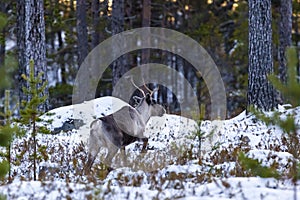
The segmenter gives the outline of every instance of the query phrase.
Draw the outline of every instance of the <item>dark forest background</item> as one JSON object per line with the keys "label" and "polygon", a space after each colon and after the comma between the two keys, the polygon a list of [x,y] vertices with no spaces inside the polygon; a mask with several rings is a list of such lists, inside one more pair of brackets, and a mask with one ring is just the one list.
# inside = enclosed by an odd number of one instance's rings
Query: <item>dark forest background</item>
{"label": "dark forest background", "polygon": [[[45,25],[45,47],[46,68],[47,76],[49,87],[49,109],[71,104],[72,99],[73,83],[80,65],[88,53],[101,42],[115,34],[127,30],[140,27],[162,27],[176,30],[189,36],[201,44],[208,52],[218,66],[226,88],[228,110],[227,117],[232,117],[238,114],[247,107],[248,58],[248,20],[249,16],[248,1],[238,0],[122,0],[118,1],[104,0],[45,0],[43,5],[34,9],[43,10]],[[145,49],[126,54],[116,61],[107,69],[98,86],[97,97],[111,95],[113,86],[117,81],[115,73],[121,74],[138,65],[150,62],[162,63],[171,67],[183,74],[193,87],[194,91],[183,91],[187,98],[195,91],[200,103],[206,106],[206,111],[209,111],[210,97],[204,81],[189,63],[179,56],[165,51],[153,49]],[[18,85],[20,73],[20,51],[22,41],[17,42],[22,32],[20,28],[21,2],[1,0],[0,5],[1,16],[0,21],[0,74],[3,84],[0,95],[4,96],[4,88],[10,87],[18,96]],[[287,38],[281,35],[287,31],[282,21],[284,16],[292,13],[291,26],[292,24],[291,40],[285,43],[296,45],[300,45],[300,5],[299,0],[287,1],[274,0],[271,5],[272,13],[272,45],[274,68],[275,74],[282,74],[281,64],[282,60],[281,56],[282,46]],[[158,97],[159,101],[166,105],[170,113],[180,113],[179,101],[169,88],[160,87]],[[285,2],[293,2],[288,11],[285,8]],[[173,79],[175,87],[180,87],[180,83]],[[9,79],[8,75],[12,75],[13,81]],[[154,88],[155,84],[148,86]]]}

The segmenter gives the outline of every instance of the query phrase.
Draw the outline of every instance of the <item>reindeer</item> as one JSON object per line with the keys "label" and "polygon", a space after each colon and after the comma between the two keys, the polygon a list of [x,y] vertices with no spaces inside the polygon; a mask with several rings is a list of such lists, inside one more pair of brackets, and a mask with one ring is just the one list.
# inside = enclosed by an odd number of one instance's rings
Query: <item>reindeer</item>
{"label": "reindeer", "polygon": [[101,147],[107,148],[108,153],[104,161],[110,163],[117,152],[120,148],[125,154],[125,146],[126,146],[136,141],[140,141],[142,138],[144,142],[142,151],[146,149],[147,144],[148,140],[143,135],[146,125],[149,120],[151,116],[163,116],[166,112],[164,108],[155,101],[152,97],[153,93],[159,89],[151,91],[144,83],[145,88],[151,93],[144,94],[144,91],[135,85],[132,79],[131,80],[132,84],[144,95],[140,100],[140,102],[136,108],[129,105],[123,107],[119,110],[111,114],[97,119],[92,122],[90,126],[89,149],[88,160],[85,167],[85,173],[87,174],[90,170],[98,153],[99,153]]}

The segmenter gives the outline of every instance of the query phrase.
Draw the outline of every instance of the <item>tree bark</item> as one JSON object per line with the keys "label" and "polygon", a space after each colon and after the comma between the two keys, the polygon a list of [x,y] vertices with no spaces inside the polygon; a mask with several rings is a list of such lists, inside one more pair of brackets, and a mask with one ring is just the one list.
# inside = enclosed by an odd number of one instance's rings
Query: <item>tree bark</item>
{"label": "tree bark", "polygon": [[76,9],[77,27],[77,34],[78,48],[77,53],[78,51],[78,66],[79,68],[85,58],[88,54],[88,37],[87,28],[86,9],[86,1],[84,0],[77,0]]}
{"label": "tree bark", "polygon": [[[29,64],[30,60],[34,60],[35,75],[43,71],[42,82],[43,84],[47,79],[46,55],[45,34],[44,7],[44,0],[24,0],[22,1],[17,1],[17,21],[18,33],[17,42],[18,50],[19,72],[19,97],[21,102],[23,100],[28,101],[30,97],[23,93],[22,88],[24,87],[28,88],[27,82],[21,77],[22,73],[29,77],[30,68],[29,70]],[[39,109],[42,111],[48,111],[48,99]],[[42,95],[44,96],[48,96],[48,89],[47,87]]]}
{"label": "tree bark", "polygon": [[[143,0],[143,4],[142,21],[142,27],[150,27],[151,23],[151,0]],[[144,49],[142,50],[142,54],[141,63],[144,64],[149,63],[150,55],[150,49]],[[148,36],[147,38],[143,38],[143,40],[147,42],[148,45],[150,43],[149,38]]]}
{"label": "tree bark", "polygon": [[[125,24],[124,16],[125,12],[124,11],[124,0],[113,0],[112,9],[111,23],[112,29],[112,35],[114,35],[124,31],[124,22]],[[128,71],[128,67],[125,54],[119,58],[117,59],[113,62],[112,71],[112,77],[113,75],[112,82],[112,86],[114,87],[122,76],[122,75]],[[115,41],[115,45],[114,48],[118,48],[118,45],[122,45],[119,41]]]}
{"label": "tree bark", "polygon": [[292,45],[292,0],[281,0],[280,3],[280,8],[279,33],[279,46],[278,51],[279,71],[279,76],[282,82],[286,82],[287,76],[287,70],[285,52],[287,47]]}
{"label": "tree bark", "polygon": [[[4,65],[5,55],[5,42],[6,30],[7,29],[3,28],[0,33],[0,66]],[[4,2],[0,2],[0,12],[5,13],[6,13],[6,3]]]}
{"label": "tree bark", "polygon": [[92,48],[96,47],[99,44],[100,40],[99,32],[100,18],[100,4],[99,0],[92,0],[92,17],[93,25],[92,42]]}
{"label": "tree bark", "polygon": [[248,106],[253,105],[259,109],[266,110],[272,110],[275,106],[275,93],[273,88],[267,78],[268,74],[273,73],[272,43],[272,29],[271,24],[272,20],[271,9],[271,0],[248,0],[249,10],[249,49],[248,84],[248,95],[247,93]]}

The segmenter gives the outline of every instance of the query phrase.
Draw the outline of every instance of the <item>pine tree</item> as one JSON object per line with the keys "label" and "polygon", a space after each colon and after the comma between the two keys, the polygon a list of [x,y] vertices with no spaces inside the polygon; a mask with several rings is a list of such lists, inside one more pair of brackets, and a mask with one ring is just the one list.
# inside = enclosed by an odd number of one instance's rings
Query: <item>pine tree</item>
{"label": "pine tree", "polygon": [[262,162],[257,160],[257,159],[248,158],[245,154],[241,152],[238,157],[238,160],[241,165],[245,170],[250,171],[251,175],[255,176],[259,176],[263,178],[271,178],[269,177],[279,178],[280,176],[280,175],[276,170],[276,169],[270,167],[262,166]]}
{"label": "pine tree", "polygon": [[84,0],[77,0],[76,8],[77,28],[78,52],[78,68],[82,64],[85,58],[88,54],[88,37],[87,22],[86,5],[86,1]]}
{"label": "pine tree", "polygon": [[22,89],[24,94],[28,95],[29,101],[24,100],[21,102],[23,108],[20,112],[21,117],[20,122],[25,125],[29,125],[31,132],[31,137],[33,141],[33,170],[34,180],[36,180],[36,172],[37,154],[37,150],[38,142],[36,137],[38,133],[46,133],[46,134],[50,132],[45,126],[41,126],[38,122],[45,122],[41,117],[43,113],[40,108],[47,100],[47,96],[43,96],[45,90],[47,85],[47,82],[42,83],[42,78],[43,74],[42,72],[35,76],[34,65],[33,61],[31,59],[30,64],[30,70],[29,77],[23,74],[22,77],[28,84],[29,86],[28,88],[24,87]]}
{"label": "pine tree", "polygon": [[[273,112],[272,116],[268,116],[263,113],[256,110],[252,109],[252,113],[253,112],[257,118],[263,121],[268,125],[276,125],[280,127],[287,136],[288,142],[288,152],[293,155],[293,164],[291,170],[292,177],[291,177],[294,184],[294,199],[297,199],[296,194],[297,190],[296,185],[297,185],[297,181],[300,177],[299,174],[300,144],[299,145],[300,139],[297,132],[300,128],[295,119],[296,113],[294,112],[289,113],[286,117],[282,118],[280,112],[276,111]],[[270,81],[276,89],[280,91],[287,100],[294,106],[300,105],[300,98],[299,100],[300,92],[300,84],[298,80],[297,73],[298,60],[297,54],[297,50],[295,47],[291,47],[286,50],[287,64],[287,79],[286,83],[283,82],[273,74],[268,77]]]}
{"label": "pine tree", "polygon": [[[124,26],[125,22],[124,20],[125,14],[125,1],[123,0],[118,0],[120,1],[113,0],[112,4],[112,8],[111,25],[112,35],[115,35],[124,31],[125,30]],[[112,86],[114,87],[122,76],[124,74],[128,71],[128,68],[127,59],[126,55],[122,55],[112,63],[112,73],[113,77],[112,82]],[[122,45],[117,41],[116,40],[116,45]],[[113,49],[118,49],[121,48],[117,46]],[[115,55],[117,53],[115,52],[111,52]]]}
{"label": "pine tree", "polygon": [[2,14],[3,9],[1,9],[4,3],[1,2],[0,5],[0,66],[4,64],[5,58],[5,32],[6,32],[5,28],[7,24],[8,21],[6,16],[5,16],[3,12]]}
{"label": "pine tree", "polygon": [[[1,95],[3,90],[7,88],[11,88],[13,85],[12,75],[16,69],[17,68],[17,64],[15,58],[9,53],[5,50],[5,36],[4,32],[6,31],[5,28],[9,22],[7,16],[0,12],[0,91]],[[1,4],[0,2],[0,6],[1,8]]]}
{"label": "pine tree", "polygon": [[292,0],[280,0],[280,6],[279,10],[280,14],[279,22],[278,26],[279,26],[278,34],[279,36],[278,57],[279,67],[278,65],[279,76],[282,82],[286,82],[287,71],[286,73],[287,68],[285,52],[287,47],[291,45],[292,43],[292,13],[293,15],[292,8]]}
{"label": "pine tree", "polygon": [[265,110],[272,110],[275,106],[275,95],[274,90],[271,84],[267,79],[267,75],[273,72],[272,44],[272,29],[271,0],[262,1],[254,0],[248,0],[249,12],[249,48],[248,52],[249,56],[248,79],[248,94],[247,92],[248,106],[253,105],[260,109]]}
{"label": "pine tree", "polygon": [[10,91],[6,89],[5,93],[5,97],[4,112],[1,112],[0,114],[4,119],[4,123],[0,128],[0,146],[5,147],[6,151],[0,155],[4,158],[6,159],[2,161],[0,165],[0,177],[4,177],[7,173],[9,174],[8,179],[10,183],[12,179],[10,167],[11,165],[11,144],[13,140],[16,136],[20,136],[24,134],[23,133],[18,127],[15,123],[13,126],[12,120],[13,110],[10,109]]}
{"label": "pine tree", "polygon": [[292,105],[292,106],[296,106],[300,105],[300,97],[299,99],[300,93],[300,85],[298,80],[297,71],[297,62],[298,64],[297,55],[297,50],[295,47],[291,47],[286,50],[287,64],[288,69],[287,70],[287,82],[285,83],[283,82],[273,74],[273,75],[268,76],[271,82],[277,90],[279,90],[282,94]]}
{"label": "pine tree", "polygon": [[[0,112],[0,116],[4,119],[0,126],[0,146],[5,148],[5,151],[0,151],[0,157],[3,159],[0,163],[0,178],[4,177],[8,174],[8,180],[10,183],[12,179],[11,174],[10,165],[11,167],[11,144],[16,135],[20,135],[21,131],[16,125],[12,125],[12,118],[13,110],[10,109],[10,90],[5,90],[4,112]],[[10,55],[5,52],[5,28],[8,23],[7,17],[1,13],[4,10],[1,10],[0,15],[0,87],[1,93],[6,88],[11,87],[13,83],[12,78],[12,74],[16,68],[16,63],[14,58]],[[4,1],[0,6],[4,4]],[[2,197],[0,194],[0,199]]]}
{"label": "pine tree", "polygon": [[[30,71],[30,60],[34,60],[36,72],[41,71],[43,72],[43,76],[39,77],[41,78],[40,84],[41,86],[47,79],[46,51],[45,34],[44,0],[35,1],[37,0],[27,0],[25,1],[16,1],[17,17],[17,46],[18,50],[19,70],[19,75],[20,79],[18,80],[19,94],[20,103],[24,100],[28,101],[30,98],[23,93],[23,87],[29,87],[24,79],[21,78],[21,75],[24,74],[29,77]],[[48,102],[49,101],[45,100],[43,105],[38,106],[45,111],[49,110],[48,109]],[[46,86],[43,91],[45,96],[48,95],[48,89]]]}

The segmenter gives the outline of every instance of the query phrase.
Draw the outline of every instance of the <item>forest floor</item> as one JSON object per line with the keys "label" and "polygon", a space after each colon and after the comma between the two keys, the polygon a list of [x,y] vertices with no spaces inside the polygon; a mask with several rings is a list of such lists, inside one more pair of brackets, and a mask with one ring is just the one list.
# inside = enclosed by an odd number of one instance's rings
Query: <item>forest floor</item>
{"label": "forest floor", "polygon": [[[222,121],[202,121],[200,127],[195,121],[184,117],[168,114],[161,118],[153,118],[147,125],[146,135],[149,139],[148,149],[147,153],[141,153],[142,144],[137,142],[126,147],[127,166],[123,168],[119,153],[115,158],[114,170],[108,173],[105,167],[100,164],[100,156],[96,160],[89,175],[83,175],[83,169],[87,156],[87,145],[90,122],[95,118],[112,113],[125,104],[120,101],[108,97],[104,97],[78,105],[62,107],[51,111],[51,116],[45,115],[45,118],[54,120],[48,126],[54,133],[47,135],[38,134],[39,153],[37,175],[37,181],[33,181],[33,174],[32,149],[27,141],[31,141],[30,132],[24,137],[15,140],[12,146],[13,161],[12,170],[13,182],[9,183],[2,181],[0,192],[9,199],[167,199],[271,199],[293,199],[295,194],[300,199],[300,189],[292,184],[291,179],[287,178],[292,164],[292,156],[288,151],[287,137],[278,126],[267,126],[252,115],[248,115],[244,112],[231,119]],[[274,168],[283,176],[279,179],[254,176],[249,170],[245,170],[238,158],[239,152],[244,152],[248,157],[258,159],[262,165]],[[293,111],[297,112],[296,119],[300,125],[300,107],[290,110],[280,105],[279,110],[283,116]],[[105,156],[105,151],[101,151],[101,155]]]}

